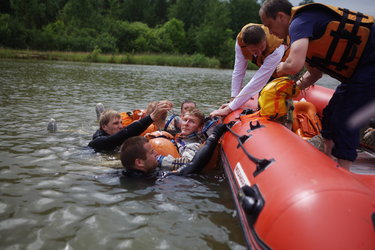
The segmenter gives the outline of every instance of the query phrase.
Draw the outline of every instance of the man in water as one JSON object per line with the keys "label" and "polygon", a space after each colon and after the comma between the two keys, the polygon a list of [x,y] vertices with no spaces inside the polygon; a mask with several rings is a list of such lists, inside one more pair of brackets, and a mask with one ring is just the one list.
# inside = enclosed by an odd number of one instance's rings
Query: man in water
{"label": "man in water", "polygon": [[181,132],[181,122],[182,124],[181,118],[186,112],[192,109],[197,108],[196,102],[195,102],[191,100],[185,100],[181,103],[180,114],[179,116],[175,114],[170,117],[166,123],[165,127],[165,131],[166,131],[172,134],[172,135],[176,135],[176,134]]}
{"label": "man in water", "polygon": [[158,165],[156,158],[157,154],[145,137],[137,136],[125,140],[120,150],[120,159],[125,169],[123,173],[124,177],[139,178],[155,178],[160,175],[186,175],[194,173],[199,173],[209,161],[217,145],[220,138],[227,129],[226,124],[218,124],[214,129],[212,134],[208,137],[206,142],[202,148],[196,153],[192,161],[186,164],[181,166],[177,170],[164,172],[157,169]]}
{"label": "man in water", "polygon": [[172,103],[168,101],[160,101],[156,106],[153,112],[149,115],[139,120],[132,123],[124,128],[121,121],[121,117],[119,113],[113,110],[108,110],[103,112],[100,117],[99,124],[99,129],[94,133],[93,137],[88,146],[92,148],[97,152],[107,151],[114,151],[127,139],[133,136],[136,136],[140,134],[145,130],[155,121],[162,119],[166,112],[172,108]]}
{"label": "man in water", "polygon": [[182,165],[184,165],[192,160],[196,153],[207,138],[205,134],[200,133],[203,127],[205,119],[204,115],[198,108],[193,108],[193,109],[185,111],[181,118],[181,133],[177,134],[177,135],[174,141],[179,153],[181,157],[175,159],[172,155],[164,156],[159,156],[158,161],[160,165],[163,169],[172,170],[178,169]]}

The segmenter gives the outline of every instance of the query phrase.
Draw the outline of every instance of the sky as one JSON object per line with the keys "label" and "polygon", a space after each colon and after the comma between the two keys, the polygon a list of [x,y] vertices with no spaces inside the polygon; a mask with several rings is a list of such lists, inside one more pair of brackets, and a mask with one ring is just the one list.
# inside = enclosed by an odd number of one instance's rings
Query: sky
{"label": "sky", "polygon": [[[358,11],[363,13],[369,15],[375,16],[375,1],[373,0],[314,0],[314,2],[319,3],[327,4],[339,7],[343,7],[354,11]],[[298,6],[301,1],[302,3],[302,0],[289,0],[293,5],[294,6]]]}

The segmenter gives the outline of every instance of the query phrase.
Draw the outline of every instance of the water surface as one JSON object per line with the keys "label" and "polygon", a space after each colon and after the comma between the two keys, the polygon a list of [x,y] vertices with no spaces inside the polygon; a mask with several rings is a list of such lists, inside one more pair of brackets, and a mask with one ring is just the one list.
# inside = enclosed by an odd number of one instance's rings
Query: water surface
{"label": "water surface", "polygon": [[[101,102],[108,108],[125,111],[146,107],[149,101],[168,99],[175,103],[177,113],[179,104],[185,99],[193,99],[207,115],[230,97],[231,70],[104,64],[40,61],[0,60],[0,191],[0,245],[2,249],[191,249],[244,249],[245,245],[227,181],[220,169],[208,174],[190,178],[170,177],[151,185],[144,183],[122,183],[119,179],[108,174],[122,167],[115,155],[96,154],[86,147],[97,127],[95,104]],[[58,126],[58,133],[48,133],[46,129],[49,118],[55,118]],[[323,84],[334,87],[336,82],[325,77]],[[247,80],[254,73],[248,72]]]}

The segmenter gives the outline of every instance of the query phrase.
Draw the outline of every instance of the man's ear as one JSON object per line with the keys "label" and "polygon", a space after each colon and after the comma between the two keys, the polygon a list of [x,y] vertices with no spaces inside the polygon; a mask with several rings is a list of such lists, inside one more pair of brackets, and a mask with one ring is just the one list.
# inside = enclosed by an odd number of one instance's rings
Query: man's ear
{"label": "man's ear", "polygon": [[202,125],[198,127],[198,131],[196,132],[201,132],[203,130],[204,126],[204,124],[202,124]]}
{"label": "man's ear", "polygon": [[108,125],[107,127],[107,125],[103,125],[103,127],[102,125],[100,129],[106,132],[107,132]]}
{"label": "man's ear", "polygon": [[141,170],[145,169],[144,168],[144,160],[140,159],[141,158],[136,158],[134,164],[136,169]]}

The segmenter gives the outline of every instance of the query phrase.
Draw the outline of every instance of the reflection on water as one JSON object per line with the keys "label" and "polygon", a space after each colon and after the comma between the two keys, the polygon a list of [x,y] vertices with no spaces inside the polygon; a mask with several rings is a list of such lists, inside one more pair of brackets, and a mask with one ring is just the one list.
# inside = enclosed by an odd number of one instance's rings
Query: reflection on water
{"label": "reflection on water", "polygon": [[[94,105],[100,101],[108,108],[125,111],[146,107],[148,102],[167,98],[175,103],[177,113],[179,104],[185,99],[194,99],[203,111],[207,114],[229,98],[231,70],[100,64],[0,60],[0,137],[0,188],[1,192],[0,209],[0,240],[2,249],[121,249],[125,248],[140,249],[160,248],[165,249],[244,249],[241,227],[236,217],[229,187],[220,169],[213,173],[192,178],[170,177],[151,185],[144,183],[124,183],[109,173],[122,166],[115,155],[96,154],[86,147],[97,126]],[[48,120],[52,117],[57,121],[58,133],[48,133],[46,129]]]}

